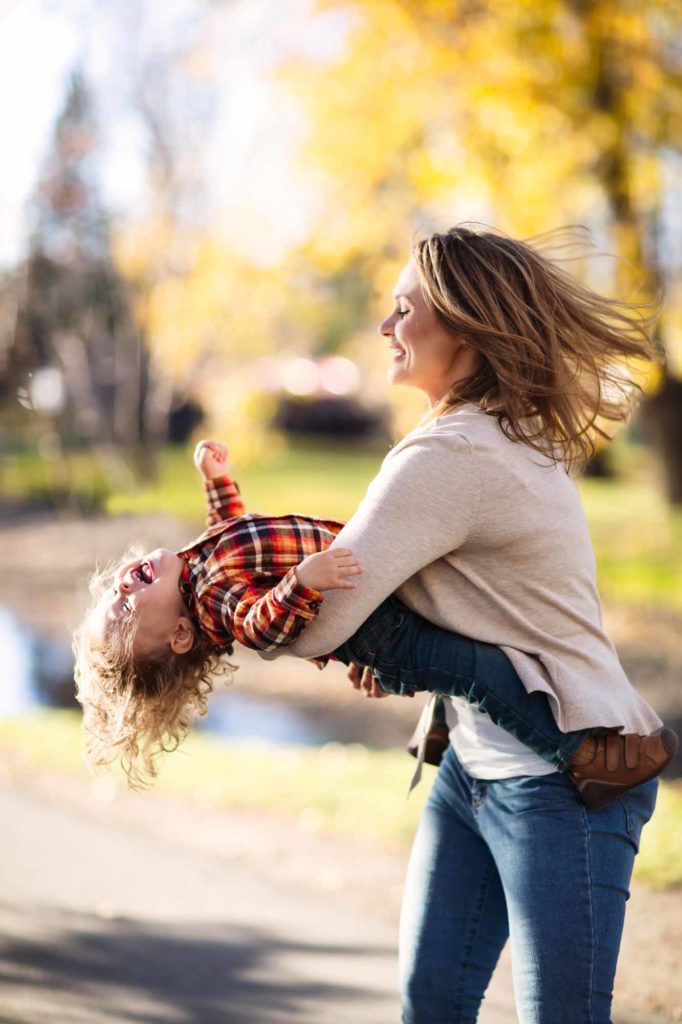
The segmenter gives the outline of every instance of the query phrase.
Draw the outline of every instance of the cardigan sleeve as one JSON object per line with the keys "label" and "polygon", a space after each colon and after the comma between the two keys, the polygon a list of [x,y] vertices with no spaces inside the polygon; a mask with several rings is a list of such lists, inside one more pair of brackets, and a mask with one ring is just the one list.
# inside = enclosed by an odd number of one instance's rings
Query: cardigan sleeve
{"label": "cardigan sleeve", "polygon": [[411,434],[390,452],[356,512],[334,541],[332,547],[350,547],[364,569],[356,588],[328,591],[316,619],[307,624],[303,634],[291,645],[277,653],[309,658],[329,653],[350,637],[377,606],[403,583],[425,566],[461,547],[475,528],[481,495],[480,479],[474,450],[468,440],[459,434],[435,428]]}

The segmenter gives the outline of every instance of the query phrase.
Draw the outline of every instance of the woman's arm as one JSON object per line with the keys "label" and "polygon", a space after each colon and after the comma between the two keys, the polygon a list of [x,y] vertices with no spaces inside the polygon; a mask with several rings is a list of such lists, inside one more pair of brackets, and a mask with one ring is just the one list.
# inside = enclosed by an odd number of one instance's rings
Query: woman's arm
{"label": "woman's arm", "polygon": [[383,600],[420,569],[463,545],[476,521],[480,496],[480,481],[474,452],[469,442],[459,434],[437,429],[412,435],[390,452],[356,512],[334,541],[332,547],[350,548],[364,569],[356,589],[333,591],[327,594],[315,620],[310,622],[295,643],[276,653],[308,658],[330,653],[350,636]]}

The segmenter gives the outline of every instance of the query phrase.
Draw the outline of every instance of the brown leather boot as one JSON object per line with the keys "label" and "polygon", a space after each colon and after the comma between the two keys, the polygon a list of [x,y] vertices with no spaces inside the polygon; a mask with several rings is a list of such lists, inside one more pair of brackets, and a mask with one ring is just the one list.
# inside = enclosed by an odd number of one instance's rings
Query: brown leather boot
{"label": "brown leather boot", "polygon": [[[568,773],[576,785],[584,803],[589,810],[598,810],[604,808],[631,789],[657,776],[663,772],[677,752],[678,738],[674,731],[668,728],[663,728],[647,736],[609,732],[604,735],[595,735],[587,739],[571,760]],[[579,763],[585,758],[581,752],[584,746],[590,744],[595,748],[593,758],[587,763]]]}

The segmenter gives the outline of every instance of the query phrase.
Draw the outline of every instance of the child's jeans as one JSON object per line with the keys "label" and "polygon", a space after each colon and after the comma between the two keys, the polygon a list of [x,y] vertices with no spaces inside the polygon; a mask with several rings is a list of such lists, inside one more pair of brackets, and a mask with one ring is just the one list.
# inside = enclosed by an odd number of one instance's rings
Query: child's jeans
{"label": "child's jeans", "polygon": [[408,869],[400,926],[400,968],[404,1024],[473,1024],[501,951],[509,937],[519,1024],[609,1024],[614,979],[632,870],[642,828],[656,805],[657,779],[638,786],[600,811],[587,811],[569,778],[559,773],[482,781],[467,775],[450,746],[443,759],[418,829]]}
{"label": "child's jeans", "polygon": [[545,695],[537,692],[529,694],[509,659],[499,648],[437,627],[409,609],[395,597],[390,597],[379,606],[350,639],[333,652],[342,662],[368,666],[385,691],[397,694],[425,691],[462,697],[488,714],[491,720],[556,767],[560,771],[565,771],[571,756],[588,734],[587,730],[563,733],[558,728]]}

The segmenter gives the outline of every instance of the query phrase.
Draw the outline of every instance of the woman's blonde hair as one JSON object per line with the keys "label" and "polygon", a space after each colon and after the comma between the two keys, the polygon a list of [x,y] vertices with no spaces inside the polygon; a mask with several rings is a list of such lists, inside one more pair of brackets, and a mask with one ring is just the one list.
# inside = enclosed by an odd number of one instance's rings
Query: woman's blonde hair
{"label": "woman's blonde hair", "polygon": [[633,363],[662,360],[649,335],[659,313],[657,304],[633,304],[605,297],[591,290],[551,261],[542,250],[563,237],[555,231],[519,242],[497,232],[458,226],[443,233],[432,234],[416,242],[413,251],[425,297],[446,327],[482,356],[481,366],[473,376],[457,382],[430,414],[435,416],[465,402],[475,403],[497,418],[509,439],[522,442],[570,468],[588,460],[595,452],[597,437],[612,439],[607,426],[627,420],[641,386],[633,378]]}
{"label": "woman's blonde hair", "polygon": [[77,697],[83,708],[84,758],[92,769],[120,760],[131,788],[146,788],[158,774],[157,757],[161,752],[175,750],[187,734],[196,718],[206,713],[208,698],[213,689],[212,679],[220,669],[230,671],[235,667],[221,660],[224,654],[232,655],[232,645],[220,649],[198,628],[192,650],[179,656],[169,648],[156,657],[135,657],[133,647],[137,624],[133,617],[125,617],[103,632],[98,612],[103,596],[112,589],[117,568],[139,553],[133,548],[119,561],[94,574],[90,581],[91,604],[73,639]]}

